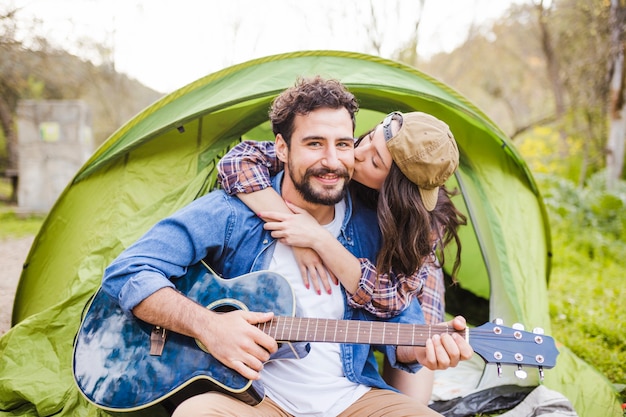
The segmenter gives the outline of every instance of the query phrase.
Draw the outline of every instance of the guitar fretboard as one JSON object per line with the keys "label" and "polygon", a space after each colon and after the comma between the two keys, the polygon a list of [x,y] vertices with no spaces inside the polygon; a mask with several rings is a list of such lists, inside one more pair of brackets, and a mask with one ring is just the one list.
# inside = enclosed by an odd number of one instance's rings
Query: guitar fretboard
{"label": "guitar fretboard", "polygon": [[469,333],[465,330],[458,331],[448,326],[415,325],[411,324],[352,320],[341,320],[293,317],[276,317],[270,321],[256,325],[263,331],[277,340],[283,342],[324,342],[415,346],[424,346],[427,339],[437,334],[448,334],[457,333],[466,338]]}

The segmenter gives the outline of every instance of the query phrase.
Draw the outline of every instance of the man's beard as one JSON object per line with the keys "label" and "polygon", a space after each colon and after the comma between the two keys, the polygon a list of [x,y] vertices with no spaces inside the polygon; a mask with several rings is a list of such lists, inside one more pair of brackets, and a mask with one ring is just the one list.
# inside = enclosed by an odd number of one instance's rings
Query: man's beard
{"label": "man's beard", "polygon": [[[349,179],[349,174],[345,169],[331,170],[323,168],[315,169],[311,168],[306,170],[302,179],[300,182],[294,177],[293,171],[288,171],[295,188],[303,197],[305,201],[316,204],[320,204],[329,206],[337,204],[346,196]],[[326,192],[320,192],[311,186],[310,178],[314,176],[322,176],[330,173],[334,174],[341,178],[345,178],[344,184],[341,190],[331,189],[327,189]]]}

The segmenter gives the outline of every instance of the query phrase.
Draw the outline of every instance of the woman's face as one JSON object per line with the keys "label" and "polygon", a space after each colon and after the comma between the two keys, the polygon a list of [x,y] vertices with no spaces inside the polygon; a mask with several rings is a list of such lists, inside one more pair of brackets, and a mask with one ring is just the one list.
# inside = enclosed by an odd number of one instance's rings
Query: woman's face
{"label": "woman's face", "polygon": [[[373,130],[358,141],[354,150],[355,162],[353,179],[366,186],[380,191],[385,180],[390,170],[392,159],[391,155],[386,145],[383,132],[382,124],[378,124]],[[391,126],[393,135],[395,135],[399,129],[399,122],[393,120]]]}

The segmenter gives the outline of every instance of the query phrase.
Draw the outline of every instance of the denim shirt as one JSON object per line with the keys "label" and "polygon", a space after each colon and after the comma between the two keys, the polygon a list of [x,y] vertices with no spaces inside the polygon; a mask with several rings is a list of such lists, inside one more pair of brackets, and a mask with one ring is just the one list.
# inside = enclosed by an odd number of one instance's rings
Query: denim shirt
{"label": "denim shirt", "polygon": [[[119,255],[105,270],[102,285],[103,290],[120,304],[123,310],[129,312],[144,299],[161,288],[174,286],[170,278],[184,275],[188,267],[204,259],[222,278],[232,278],[254,271],[268,269],[272,257],[275,241],[269,232],[263,229],[264,222],[237,198],[219,190],[199,198],[170,216],[158,222],[142,237]],[[419,364],[406,365],[396,362],[395,346],[372,346],[364,344],[341,344],[341,352],[345,376],[352,381],[374,387],[392,389],[381,378],[373,352],[373,347],[384,352],[392,366],[413,372],[420,368]],[[347,199],[346,213],[338,240],[356,257],[375,259],[380,246],[380,230],[371,226],[377,224],[376,213]],[[423,324],[424,318],[418,302],[414,302],[398,316],[390,319],[379,319],[362,309],[353,309],[346,302],[344,316],[348,320],[375,320],[404,323]],[[282,173],[273,178],[273,188],[280,192]]]}

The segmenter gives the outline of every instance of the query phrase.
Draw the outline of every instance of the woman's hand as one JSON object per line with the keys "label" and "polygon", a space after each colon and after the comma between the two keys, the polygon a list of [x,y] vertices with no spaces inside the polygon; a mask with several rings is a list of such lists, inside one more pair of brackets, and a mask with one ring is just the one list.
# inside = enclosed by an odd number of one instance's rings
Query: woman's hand
{"label": "woman's hand", "polygon": [[314,249],[317,245],[323,245],[326,239],[336,239],[325,229],[306,211],[290,203],[285,202],[293,214],[269,211],[258,214],[266,221],[264,228],[271,231],[271,235],[282,243],[293,247],[295,256],[306,288],[310,288],[311,284],[318,294],[321,293],[322,286],[327,293],[331,293],[331,283],[338,285],[337,278],[325,267],[320,257]]}
{"label": "woman's hand", "polygon": [[264,228],[271,231],[271,236],[286,245],[314,249],[329,239],[335,239],[327,230],[320,226],[316,219],[304,210],[290,203],[286,202],[287,205],[292,212],[291,214],[275,211],[268,211],[257,214],[266,222]]}
{"label": "woman's hand", "polygon": [[315,291],[320,295],[322,286],[329,295],[332,291],[331,282],[335,285],[339,284],[336,278],[331,272],[327,270],[317,252],[309,248],[297,247],[293,247],[294,255],[302,276],[304,284],[307,289],[312,285]]}

